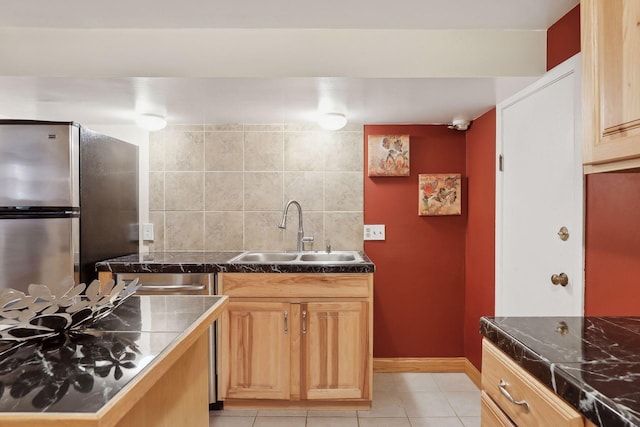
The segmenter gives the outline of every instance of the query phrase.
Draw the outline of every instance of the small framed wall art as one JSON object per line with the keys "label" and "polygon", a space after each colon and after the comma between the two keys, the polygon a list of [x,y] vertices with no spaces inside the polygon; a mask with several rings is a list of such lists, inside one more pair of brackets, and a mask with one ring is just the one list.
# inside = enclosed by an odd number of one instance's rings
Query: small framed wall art
{"label": "small framed wall art", "polygon": [[381,176],[386,176],[390,177],[397,176],[410,176],[410,144],[409,135],[368,135],[368,176],[372,177]]}
{"label": "small framed wall art", "polygon": [[419,207],[418,216],[424,216],[457,215],[461,215],[461,174],[419,174]]}

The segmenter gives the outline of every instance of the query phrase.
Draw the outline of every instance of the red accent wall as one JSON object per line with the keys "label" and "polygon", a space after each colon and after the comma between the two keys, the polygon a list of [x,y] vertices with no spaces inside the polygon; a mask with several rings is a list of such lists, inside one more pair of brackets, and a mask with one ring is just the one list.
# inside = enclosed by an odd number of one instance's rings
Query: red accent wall
{"label": "red accent wall", "polygon": [[[481,362],[481,337],[478,331],[480,316],[494,315],[495,281],[495,108],[476,119],[468,132],[453,132],[442,126],[410,125],[365,125],[365,160],[364,215],[365,223],[386,224],[387,241],[365,241],[364,249],[376,264],[374,314],[374,357],[466,357],[479,369]],[[640,306],[636,302],[640,292],[640,229],[637,225],[640,205],[640,174],[602,174],[588,176],[586,192],[586,315],[640,314]],[[459,172],[467,177],[462,216],[431,218],[417,216],[417,173]],[[411,176],[406,178],[370,178],[366,176],[367,138],[369,134],[411,134]],[[547,31],[547,70],[551,69],[580,51],[580,9],[577,5]]]}
{"label": "red accent wall", "polygon": [[[364,211],[364,224],[386,224],[386,241],[365,241],[364,249],[376,265],[374,292],[374,357],[464,357],[463,335],[464,315],[464,269],[466,214],[467,210],[466,195],[467,189],[463,179],[462,216],[418,217],[418,173],[460,173],[465,177],[465,132],[454,131],[440,125],[364,125],[365,148]],[[410,135],[410,155],[411,175],[407,177],[367,177],[367,135],[385,135]]]}
{"label": "red accent wall", "polygon": [[466,236],[465,279],[465,304],[464,349],[465,356],[480,370],[481,364],[481,336],[479,332],[479,321],[481,316],[493,316],[495,304],[495,172],[496,136],[496,109],[494,108],[474,121],[466,136],[466,161],[468,181],[468,214]]}
{"label": "red accent wall", "polygon": [[587,175],[586,208],[586,224],[585,315],[591,316],[602,315],[640,315],[640,173],[607,173]]}
{"label": "red accent wall", "polygon": [[580,4],[566,14],[547,30],[547,71],[551,69],[581,51],[580,40]]}

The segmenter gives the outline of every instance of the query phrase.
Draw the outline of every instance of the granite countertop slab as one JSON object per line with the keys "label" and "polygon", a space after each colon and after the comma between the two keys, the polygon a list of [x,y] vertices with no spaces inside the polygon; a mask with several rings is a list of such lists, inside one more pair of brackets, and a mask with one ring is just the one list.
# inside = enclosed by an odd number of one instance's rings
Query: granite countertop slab
{"label": "granite countertop slab", "polygon": [[123,256],[106,260],[96,263],[96,271],[107,271],[115,273],[208,273],[221,271],[228,264],[229,260],[241,254],[243,252],[154,252],[145,254],[135,254]]}
{"label": "granite countertop slab", "polygon": [[626,317],[482,317],[480,324],[481,333],[527,371],[551,389],[597,426],[640,426],[640,318]]}
{"label": "granite countertop slab", "polygon": [[[131,296],[111,314],[82,331],[62,333],[52,339],[26,345],[10,351],[0,358],[0,419],[4,413],[95,413],[103,407],[159,356],[172,349],[191,328],[202,319],[206,312],[215,306],[219,306],[226,297],[212,296]],[[1,350],[8,350],[6,344]]]}
{"label": "granite countertop slab", "polygon": [[206,273],[229,272],[256,273],[371,273],[375,271],[375,265],[364,252],[359,252],[363,259],[361,263],[307,264],[267,263],[233,263],[229,261],[243,252],[153,252],[146,254],[134,254],[101,261],[96,264],[96,271],[106,271],[114,273]]}

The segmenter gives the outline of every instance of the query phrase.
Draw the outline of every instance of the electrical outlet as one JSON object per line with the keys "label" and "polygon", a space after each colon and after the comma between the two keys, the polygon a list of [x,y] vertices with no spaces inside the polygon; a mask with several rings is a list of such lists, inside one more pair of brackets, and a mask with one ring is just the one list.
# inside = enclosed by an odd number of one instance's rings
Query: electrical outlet
{"label": "electrical outlet", "polygon": [[364,240],[385,240],[385,224],[375,224],[373,225],[364,225]]}
{"label": "electrical outlet", "polygon": [[142,239],[145,241],[153,241],[154,239],[154,228],[152,223],[146,223],[142,225]]}

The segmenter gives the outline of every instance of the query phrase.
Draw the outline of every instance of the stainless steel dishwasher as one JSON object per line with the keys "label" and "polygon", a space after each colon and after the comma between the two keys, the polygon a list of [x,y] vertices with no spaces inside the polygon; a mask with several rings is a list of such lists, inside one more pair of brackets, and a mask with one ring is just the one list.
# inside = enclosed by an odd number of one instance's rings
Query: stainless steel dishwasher
{"label": "stainless steel dishwasher", "polygon": [[[138,278],[141,285],[135,295],[216,295],[215,278],[215,274],[211,273],[115,273],[116,282],[122,281],[129,282]],[[216,329],[215,323],[209,329],[209,340],[210,344],[209,359],[209,403],[211,409],[216,409],[221,403],[217,401],[216,384],[216,379],[217,375],[216,362],[217,355],[216,346]]]}

